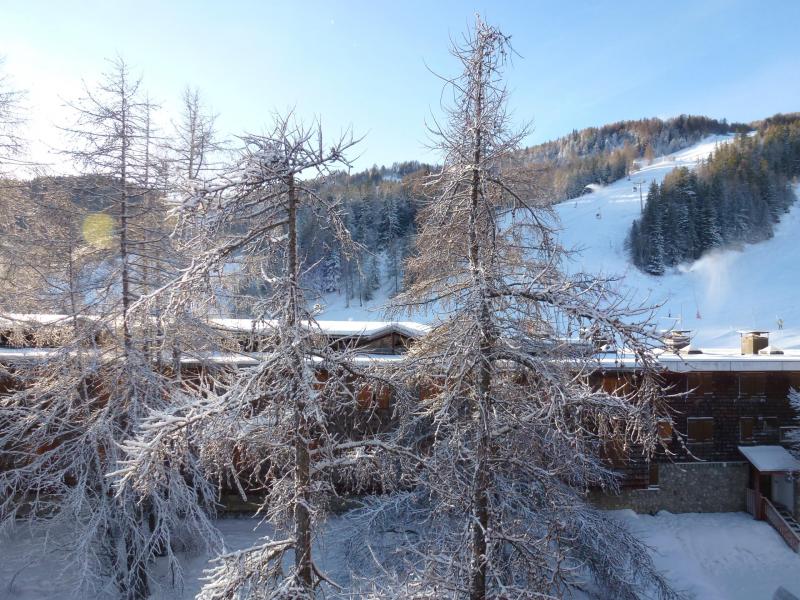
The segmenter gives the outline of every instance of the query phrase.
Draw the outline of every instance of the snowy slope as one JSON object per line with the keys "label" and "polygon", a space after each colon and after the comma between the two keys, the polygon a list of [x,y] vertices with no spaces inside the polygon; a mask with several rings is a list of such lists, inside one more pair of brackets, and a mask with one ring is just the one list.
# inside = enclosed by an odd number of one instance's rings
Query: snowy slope
{"label": "snowy slope", "polygon": [[[726,142],[732,136],[711,136],[694,146],[656,160],[650,165],[644,165],[628,179],[623,179],[607,186],[595,186],[592,194],[559,204],[556,208],[562,227],[561,237],[565,247],[576,250],[570,269],[622,276],[633,301],[665,305],[658,311],[658,326],[665,329],[675,327],[693,330],[694,345],[709,347],[738,347],[740,329],[762,329],[772,331],[771,342],[779,348],[800,348],[800,302],[795,298],[800,290],[800,202],[796,203],[775,229],[775,238],[762,243],[714,252],[661,277],[650,276],[639,271],[628,260],[624,245],[631,223],[640,215],[640,197],[634,183],[643,180],[643,197],[652,181],[661,182],[667,173],[679,166],[696,167],[698,161],[707,158],[717,145]],[[341,296],[331,295],[325,299],[326,308],[320,319],[383,319],[381,308],[389,294],[382,289],[373,301],[361,307],[356,300],[347,308]],[[416,315],[416,320],[429,321],[430,315]],[[778,332],[778,318],[784,322],[784,329]]]}
{"label": "snowy slope", "polygon": [[[780,347],[800,347],[800,304],[796,299],[800,284],[797,278],[800,247],[797,242],[800,231],[800,203],[796,203],[776,228],[774,238],[762,243],[714,252],[661,277],[648,276],[632,266],[625,251],[624,242],[632,222],[640,213],[640,199],[633,182],[644,180],[645,195],[651,181],[660,182],[668,172],[679,166],[695,167],[699,159],[706,158],[725,137],[714,136],[690,148],[662,158],[634,173],[630,178],[617,181],[575,201],[561,203],[557,209],[563,228],[562,239],[566,247],[582,249],[574,261],[583,270],[624,276],[624,284],[637,300],[664,304],[658,315],[658,325],[667,328],[675,325],[693,331],[695,346],[737,347],[739,342],[738,329],[761,329],[773,331],[771,342]],[[784,321],[784,331],[778,331],[777,319]]]}

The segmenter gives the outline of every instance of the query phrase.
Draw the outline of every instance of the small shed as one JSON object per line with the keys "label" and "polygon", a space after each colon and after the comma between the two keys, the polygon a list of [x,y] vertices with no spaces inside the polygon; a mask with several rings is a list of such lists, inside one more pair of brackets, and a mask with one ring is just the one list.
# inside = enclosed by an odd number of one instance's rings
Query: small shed
{"label": "small shed", "polygon": [[761,518],[761,496],[772,503],[779,511],[783,510],[792,515],[796,512],[795,484],[796,474],[800,472],[800,462],[782,446],[770,445],[756,445],[754,446],[739,446],[738,449],[751,465],[750,487],[748,501],[748,510],[757,518]]}

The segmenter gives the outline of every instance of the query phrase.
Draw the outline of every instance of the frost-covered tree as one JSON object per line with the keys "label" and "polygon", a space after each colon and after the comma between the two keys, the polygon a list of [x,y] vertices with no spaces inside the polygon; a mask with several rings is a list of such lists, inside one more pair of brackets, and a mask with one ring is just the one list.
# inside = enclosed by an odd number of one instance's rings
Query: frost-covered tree
{"label": "frost-covered tree", "polygon": [[[331,350],[306,305],[302,277],[305,265],[298,247],[298,213],[302,208],[317,216],[321,225],[329,228],[342,249],[353,252],[337,201],[319,194],[316,179],[337,165],[347,164],[345,152],[354,142],[346,138],[324,145],[319,129],[303,127],[291,115],[278,118],[267,135],[245,135],[236,161],[212,183],[191,193],[184,204],[183,218],[197,219],[219,239],[214,247],[200,249],[178,279],[163,290],[172,306],[214,304],[216,291],[208,282],[226,271],[226,265],[235,260],[242,268],[240,275],[258,281],[261,291],[252,308],[256,317],[253,331],[258,337],[258,362],[232,370],[192,401],[151,417],[136,439],[125,445],[131,457],[124,481],[145,495],[163,486],[167,473],[189,473],[191,479],[222,480],[228,475],[243,496],[261,488],[261,513],[273,529],[258,545],[220,557],[199,597],[208,600],[235,598],[316,598],[327,578],[311,556],[314,533],[338,484],[357,491],[365,479],[372,483],[379,477],[360,465],[372,463],[374,451],[382,447],[380,439],[367,433],[373,429],[369,410],[356,411],[357,399],[371,398],[378,388],[356,387],[357,376],[366,376],[342,353]],[[353,427],[362,418],[364,427]]]}
{"label": "frost-covered tree", "polygon": [[223,146],[215,129],[216,115],[208,111],[204,105],[199,90],[187,87],[182,94],[181,114],[173,124],[173,139],[169,145],[173,154],[172,163],[178,189],[186,189],[193,185],[201,185],[204,178],[211,176],[219,165],[217,155]]}
{"label": "frost-covered tree", "polygon": [[[399,550],[383,554],[371,546],[387,574],[373,585],[377,596],[403,598],[503,598],[566,597],[592,579],[604,597],[637,599],[648,585],[659,599],[676,597],[656,571],[644,546],[618,524],[588,504],[585,495],[591,487],[615,488],[618,480],[601,457],[610,444],[647,456],[658,444],[656,421],[661,413],[659,385],[650,348],[649,309],[628,307],[614,289],[615,283],[593,275],[568,272],[567,253],[557,244],[555,218],[546,201],[537,201],[533,184],[510,169],[508,158],[526,131],[510,131],[502,72],[510,51],[507,36],[478,18],[473,30],[452,51],[464,71],[445,83],[453,95],[446,124],[432,129],[444,163],[429,185],[433,196],[423,211],[415,251],[406,266],[410,284],[395,300],[399,308],[433,310],[440,320],[408,353],[405,372],[420,385],[420,397],[397,406],[398,435],[415,449],[416,456],[406,464],[407,486],[396,494],[371,499],[362,513],[364,520],[402,534]],[[598,340],[630,355],[639,368],[634,387],[611,394],[590,386],[589,377],[599,366],[594,357]]]}
{"label": "frost-covered tree", "polygon": [[[132,313],[132,305],[168,268],[162,224],[165,213],[162,199],[153,189],[151,108],[122,59],[115,60],[97,88],[86,88],[84,97],[72,103],[76,122],[65,128],[74,143],[67,151],[83,174],[79,177],[35,182],[32,203],[60,211],[56,215],[30,210],[26,217],[46,216],[46,223],[58,223],[49,251],[60,255],[27,270],[41,278],[40,285],[22,286],[20,294],[35,290],[67,316],[58,323],[43,325],[35,319],[17,324],[18,317],[6,314],[7,320],[23,331],[32,330],[34,339],[56,337],[56,349],[14,366],[15,390],[0,399],[4,422],[0,430],[0,451],[11,465],[0,473],[0,517],[7,526],[21,517],[46,530],[69,549],[67,567],[80,583],[76,595],[91,590],[132,600],[148,597],[151,580],[149,572],[156,558],[163,555],[174,570],[180,571],[174,552],[211,538],[214,531],[203,510],[214,501],[214,490],[203,480],[170,482],[170,495],[142,495],[114,485],[127,457],[121,446],[151,412],[166,410],[192,390],[179,386],[174,375],[159,366],[151,315]],[[31,222],[18,239],[30,241],[44,234],[44,225]],[[3,312],[18,306],[15,297],[9,296]]]}
{"label": "frost-covered tree", "polygon": [[19,157],[23,148],[23,140],[19,130],[23,120],[21,103],[22,99],[22,93],[12,87],[7,77],[2,72],[3,60],[0,56],[0,176],[9,165],[19,164]]}

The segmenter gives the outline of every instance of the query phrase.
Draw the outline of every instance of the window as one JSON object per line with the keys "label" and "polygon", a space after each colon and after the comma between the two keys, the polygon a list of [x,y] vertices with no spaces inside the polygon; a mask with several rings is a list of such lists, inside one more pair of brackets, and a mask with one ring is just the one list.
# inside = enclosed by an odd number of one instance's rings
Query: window
{"label": "window", "polygon": [[368,386],[364,386],[359,389],[356,399],[357,403],[357,408],[360,410],[368,410],[372,402],[372,389]]}
{"label": "window", "polygon": [[604,376],[602,380],[602,390],[611,395],[621,396],[632,392],[633,388],[630,377],[623,374],[611,373]]}
{"label": "window", "polygon": [[714,389],[712,376],[714,375],[710,372],[693,372],[688,375],[688,391],[693,396],[701,396],[713,393]]}
{"label": "window", "polygon": [[649,487],[659,487],[659,464],[655,462],[649,462]]}
{"label": "window", "polygon": [[666,420],[659,420],[658,425],[658,435],[660,440],[663,441],[668,442],[672,440],[672,435],[673,431],[671,422]]}
{"label": "window", "polygon": [[782,443],[795,443],[800,442],[800,427],[794,426],[785,426],[779,428],[779,441]]}
{"label": "window", "polygon": [[753,442],[754,425],[754,421],[753,417],[741,417],[739,421],[739,429],[740,433],[739,437],[740,441],[745,442]]}
{"label": "window", "polygon": [[711,443],[713,440],[714,422],[713,418],[707,417],[701,418],[687,418],[688,438],[688,443]]}
{"label": "window", "polygon": [[376,396],[378,407],[380,409],[390,409],[392,392],[390,386],[379,386]]}
{"label": "window", "polygon": [[748,373],[739,375],[739,396],[742,398],[752,398],[754,397],[761,398],[765,396],[766,381],[766,377],[764,373]]}
{"label": "window", "polygon": [[778,421],[777,417],[760,417],[757,424],[757,433],[763,436],[777,436],[778,432]]}
{"label": "window", "polygon": [[614,439],[606,441],[604,448],[604,453],[605,457],[612,467],[618,468],[622,468],[626,466],[628,462],[628,453],[625,447],[624,439]]}

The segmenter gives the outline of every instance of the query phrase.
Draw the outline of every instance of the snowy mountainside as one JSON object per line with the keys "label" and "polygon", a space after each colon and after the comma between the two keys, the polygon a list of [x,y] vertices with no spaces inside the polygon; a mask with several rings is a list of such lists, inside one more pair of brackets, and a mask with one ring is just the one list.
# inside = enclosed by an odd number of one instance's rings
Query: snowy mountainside
{"label": "snowy mountainside", "polygon": [[[706,138],[694,146],[656,159],[650,164],[641,164],[631,175],[606,186],[593,186],[592,193],[559,204],[555,207],[561,223],[561,239],[565,247],[575,250],[570,268],[624,277],[622,284],[634,302],[664,305],[657,311],[657,326],[666,329],[672,327],[693,330],[693,344],[708,347],[739,347],[739,329],[764,329],[772,332],[771,343],[781,348],[800,348],[800,281],[796,280],[800,272],[800,203],[796,203],[776,227],[774,237],[767,242],[715,251],[694,262],[657,277],[643,273],[631,265],[625,246],[625,241],[632,223],[640,214],[640,195],[637,182],[642,182],[644,199],[652,181],[661,182],[667,173],[680,166],[692,168],[711,154],[717,145],[731,139],[730,135],[715,135]],[[330,294],[324,298],[321,319],[370,320],[385,318],[384,306],[387,302],[391,285],[387,282],[377,292],[373,300],[360,306],[351,300],[348,308],[342,295]],[[431,316],[419,314],[413,318],[423,322],[431,320]]]}
{"label": "snowy mountainside", "polygon": [[[633,173],[630,181],[623,179],[604,187],[596,188],[593,193],[556,206],[563,230],[561,236],[565,247],[581,249],[574,259],[581,270],[624,276],[624,284],[635,300],[657,304],[664,303],[657,315],[659,328],[675,327],[692,330],[694,345],[737,347],[739,342],[738,329],[764,329],[772,332],[771,342],[778,347],[800,347],[800,307],[796,300],[800,284],[795,278],[800,257],[800,247],[796,242],[800,229],[800,204],[796,203],[776,227],[774,237],[766,242],[714,251],[694,262],[657,277],[643,273],[631,265],[624,243],[632,222],[640,214],[640,195],[633,182],[644,181],[644,194],[652,181],[661,182],[666,174],[678,166],[695,167],[698,160],[704,159],[728,136],[713,136],[692,147],[661,158]],[[779,331],[779,321],[783,322],[783,329]]]}

